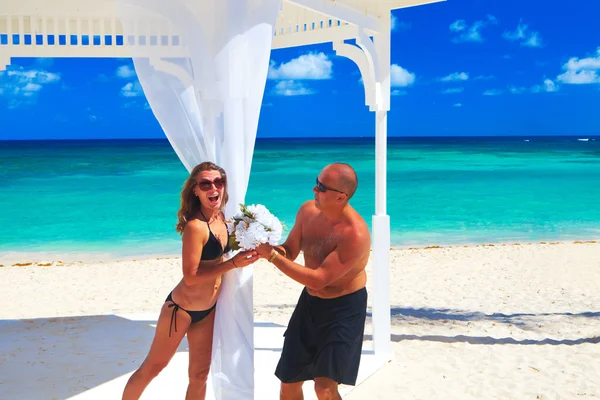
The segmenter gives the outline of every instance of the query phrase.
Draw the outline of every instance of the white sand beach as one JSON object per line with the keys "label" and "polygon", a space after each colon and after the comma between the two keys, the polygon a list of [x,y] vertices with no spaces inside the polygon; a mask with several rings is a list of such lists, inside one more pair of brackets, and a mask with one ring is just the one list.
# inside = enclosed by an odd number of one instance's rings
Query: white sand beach
{"label": "white sand beach", "polygon": [[[593,242],[512,244],[457,246],[391,250],[391,294],[392,336],[395,359],[344,397],[350,399],[561,399],[600,398],[600,243]],[[10,260],[0,255],[0,288],[5,304],[0,310],[0,395],[15,384],[8,378],[22,373],[28,383],[19,389],[25,400],[33,388],[42,385],[55,388],[55,398],[68,398],[133,371],[147,351],[153,332],[151,327],[128,324],[114,316],[123,314],[154,315],[180,276],[179,258],[157,258],[100,262],[87,260],[67,261],[56,258],[34,262],[30,259]],[[261,261],[255,264],[254,293],[255,319],[285,326],[302,287],[281,274],[271,264]],[[50,382],[51,377],[43,376],[43,365],[61,357],[60,346],[44,344],[43,333],[69,339],[83,333],[78,330],[83,323],[90,346],[76,349],[81,364],[59,373],[60,382]],[[110,376],[94,376],[94,364],[112,368]],[[370,317],[366,329],[366,346],[371,338]],[[136,340],[119,340],[121,336]]]}

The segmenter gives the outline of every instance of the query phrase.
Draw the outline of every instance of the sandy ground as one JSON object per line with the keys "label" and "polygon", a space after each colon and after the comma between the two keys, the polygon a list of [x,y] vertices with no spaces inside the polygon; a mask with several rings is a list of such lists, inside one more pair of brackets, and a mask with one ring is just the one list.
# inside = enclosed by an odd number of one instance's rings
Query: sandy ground
{"label": "sandy ground", "polygon": [[[595,242],[517,244],[391,249],[391,300],[393,361],[345,397],[349,399],[561,399],[600,398],[600,244]],[[180,260],[176,257],[102,262],[86,260],[84,254],[78,261],[39,260],[33,263],[31,259],[9,260],[0,253],[0,290],[5,301],[0,309],[1,328],[15,320],[61,317],[75,317],[119,314],[157,312],[168,293],[180,278]],[[265,261],[255,263],[254,298],[255,318],[286,325],[302,287],[287,278]],[[11,358],[18,358],[21,347],[17,340],[8,341],[5,336],[0,343],[0,399],[2,391],[2,371],[11,367]],[[367,322],[365,341],[371,341],[370,317]]]}

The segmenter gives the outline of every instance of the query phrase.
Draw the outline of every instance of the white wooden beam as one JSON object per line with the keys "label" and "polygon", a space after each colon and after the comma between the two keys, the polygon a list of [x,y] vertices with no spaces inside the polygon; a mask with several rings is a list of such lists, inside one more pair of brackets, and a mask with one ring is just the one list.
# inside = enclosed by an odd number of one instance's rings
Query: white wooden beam
{"label": "white wooden beam", "polygon": [[[142,46],[133,48],[127,45],[119,46],[60,46],[56,45],[54,46],[2,46],[7,47],[4,51],[14,58],[113,58],[131,58],[134,53],[136,57],[147,58],[156,55],[155,50]],[[174,58],[187,57],[188,54],[182,46],[175,46],[169,47],[165,46],[162,50],[161,57],[168,58]],[[9,59],[6,55],[5,58],[0,58],[0,60]]]}
{"label": "white wooden beam", "polygon": [[9,55],[2,53],[0,53],[0,71],[3,71],[7,69],[11,62],[11,58]]}
{"label": "white wooden beam", "polygon": [[336,55],[347,58],[353,61],[358,67],[362,77],[365,94],[365,102],[369,107],[371,111],[377,111],[376,96],[376,86],[375,71],[373,67],[372,58],[369,53],[356,45],[344,43],[343,40],[333,41],[333,47]]}
{"label": "white wooden beam", "polygon": [[360,10],[351,7],[341,2],[337,2],[329,0],[286,0],[288,3],[326,15],[330,16],[333,18],[342,20],[354,25],[360,26],[364,29],[374,32],[378,32],[382,29],[379,18],[366,14]]}
{"label": "white wooden beam", "polygon": [[[383,3],[387,6],[389,10],[393,10],[398,9],[418,6],[435,3],[440,2],[444,2],[447,0],[385,0],[381,3]],[[378,0],[371,0],[376,1]]]}
{"label": "white wooden beam", "polygon": [[314,44],[327,43],[334,41],[350,39],[356,38],[358,34],[358,28],[353,25],[344,25],[335,27],[316,30],[297,32],[299,33],[276,34],[273,39],[272,48],[276,49],[301,46]]}

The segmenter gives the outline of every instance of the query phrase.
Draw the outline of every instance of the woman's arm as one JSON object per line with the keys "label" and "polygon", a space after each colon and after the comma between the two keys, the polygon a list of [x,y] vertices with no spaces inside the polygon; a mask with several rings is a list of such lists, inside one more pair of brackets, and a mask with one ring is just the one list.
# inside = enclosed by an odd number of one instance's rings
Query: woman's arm
{"label": "woman's arm", "polygon": [[208,241],[209,232],[205,224],[198,220],[192,220],[185,225],[183,237],[182,260],[183,276],[184,282],[187,286],[191,286],[213,281],[220,276],[229,271],[235,268],[241,268],[251,264],[261,257],[254,251],[250,251],[240,252],[232,258],[228,260],[217,264],[200,266],[201,257],[204,243]]}

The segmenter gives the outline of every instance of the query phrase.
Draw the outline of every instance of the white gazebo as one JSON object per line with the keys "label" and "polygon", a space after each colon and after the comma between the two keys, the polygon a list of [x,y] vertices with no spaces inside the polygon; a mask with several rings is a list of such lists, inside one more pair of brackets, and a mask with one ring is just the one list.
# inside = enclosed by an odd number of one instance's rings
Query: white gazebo
{"label": "white gazebo", "polygon": [[[0,70],[5,69],[15,57],[97,57],[134,58],[136,69],[151,106],[177,153],[188,168],[199,158],[186,153],[189,143],[175,141],[164,126],[168,123],[157,114],[158,100],[152,100],[151,81],[142,79],[142,60],[147,60],[148,67],[177,79],[182,88],[201,88],[186,94],[186,90],[179,94],[183,102],[191,132],[204,132],[204,137],[198,155],[215,154],[229,160],[238,149],[226,151],[227,141],[206,136],[206,130],[199,129],[207,118],[205,101],[219,95],[219,89],[207,88],[208,81],[195,77],[190,70],[168,60],[188,58],[193,62],[200,62],[190,54],[190,35],[186,36],[183,28],[169,19],[161,8],[171,4],[170,0],[22,0],[3,2],[0,6]],[[373,288],[371,292],[373,323],[373,354],[364,357],[366,368],[372,372],[392,357],[391,343],[389,284],[390,221],[386,209],[386,171],[387,113],[390,108],[390,52],[391,10],[436,2],[440,0],[221,0],[230,3],[255,3],[276,11],[270,48],[275,49],[331,42],[336,55],[347,57],[358,65],[364,83],[366,104],[375,114],[376,152],[376,173],[375,214],[372,218],[373,246]],[[244,199],[251,160],[251,152],[242,165],[224,165],[245,185],[232,193],[236,204]],[[253,149],[256,125],[250,117],[249,136],[236,138],[247,140],[246,147]],[[238,325],[248,324],[252,331],[252,297],[241,312],[251,316],[244,322],[238,321]],[[237,285],[249,277],[236,276],[224,285]],[[263,60],[259,70],[263,91],[266,72]],[[255,327],[256,342],[267,335]],[[204,6],[217,0],[194,0]],[[260,109],[262,94],[253,102]],[[246,298],[253,288],[251,284],[245,288]],[[203,118],[192,118],[195,109]],[[234,77],[232,84],[242,82],[240,77]],[[192,4],[191,0],[178,0]],[[257,363],[262,360],[257,353]],[[272,375],[272,370],[263,372]]]}

